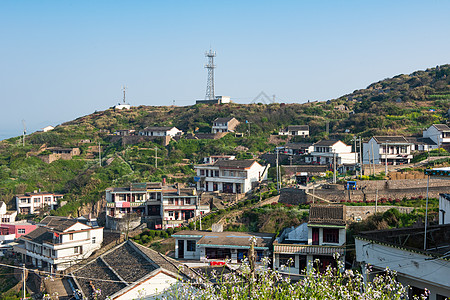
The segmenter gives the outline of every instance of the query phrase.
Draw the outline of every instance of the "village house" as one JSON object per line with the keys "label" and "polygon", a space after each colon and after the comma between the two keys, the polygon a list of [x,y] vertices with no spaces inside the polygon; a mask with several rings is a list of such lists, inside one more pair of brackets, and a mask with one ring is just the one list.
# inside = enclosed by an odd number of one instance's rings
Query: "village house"
{"label": "village house", "polygon": [[215,134],[215,133],[228,132],[234,132],[236,127],[241,123],[238,120],[233,117],[228,117],[226,118],[217,118],[213,121],[212,130],[211,132]]}
{"label": "village house", "polygon": [[188,223],[189,220],[197,216],[204,214],[209,213],[211,207],[207,204],[201,205],[195,188],[180,188],[178,183],[177,186],[168,187],[164,187],[163,192],[162,210],[163,212],[163,228],[166,229],[172,227],[177,227]]}
{"label": "village house", "polygon": [[131,129],[124,129],[120,130],[116,130],[114,133],[114,135],[121,136],[128,136],[133,135],[135,134],[135,130]]}
{"label": "village house", "polygon": [[291,125],[279,131],[278,135],[296,136],[300,136],[305,137],[309,136],[309,126],[307,125]]}
{"label": "village house", "polygon": [[284,146],[278,147],[279,153],[282,153],[292,155],[304,155],[313,152],[314,148],[312,143],[286,143]]}
{"label": "village house", "polygon": [[0,224],[0,241],[12,241],[24,235],[28,234],[34,230],[36,229],[36,225],[32,223],[25,221],[16,221],[14,222],[8,223],[4,223]]}
{"label": "village house", "polygon": [[160,137],[171,136],[169,137],[181,136],[184,132],[173,126],[158,127],[154,127],[150,126],[142,130],[140,130],[138,134],[141,136],[151,136]]}
{"label": "village house", "polygon": [[59,206],[58,201],[63,198],[63,194],[57,194],[38,191],[36,190],[32,193],[27,193],[20,195],[15,196],[16,207],[17,213],[22,214],[33,214],[38,213],[43,210],[47,211],[48,210],[54,210]]}
{"label": "village house", "polygon": [[9,211],[8,212],[6,203],[2,201],[0,201],[0,224],[5,223],[14,223],[17,215],[17,211]]}
{"label": "village house", "polygon": [[392,165],[409,164],[413,156],[411,152],[412,143],[408,141],[405,137],[401,136],[375,136],[370,139],[368,143],[363,143],[363,164],[385,164],[387,158],[387,164]]}
{"label": "village house", "polygon": [[410,143],[411,143],[411,151],[414,152],[423,152],[432,150],[438,148],[437,143],[436,143],[431,139],[427,137],[428,138],[420,137],[408,137],[408,136],[404,138]]}
{"label": "village house", "polygon": [[65,160],[69,160],[73,158],[73,156],[77,156],[81,154],[81,152],[79,148],[75,147],[76,148],[55,147],[49,147],[41,150],[46,151],[52,152],[49,154],[39,154],[38,157],[39,158],[46,163],[52,163],[52,162],[60,159]]}
{"label": "village house", "polygon": [[296,227],[286,228],[275,241],[273,244],[273,255],[274,269],[282,272],[294,274],[302,274],[303,271],[308,270],[312,267],[315,260],[320,260],[319,265],[313,265],[322,271],[330,264],[336,266],[336,260],[334,256],[336,253],[340,255],[339,259],[343,262],[345,256],[346,234],[346,214],[344,205],[311,205],[309,219],[308,223],[304,223]]}
{"label": "village house", "polygon": [[[210,211],[209,205],[201,204],[195,188],[186,188],[178,186],[164,186],[158,182],[156,183],[131,183],[129,187],[119,187],[106,189],[106,227],[110,229],[119,230],[132,229],[138,226],[143,222],[146,222],[150,228],[159,229],[166,229],[172,227],[177,227],[188,222],[192,218]],[[133,219],[131,215],[135,216]]]}
{"label": "village house", "polygon": [[429,138],[434,142],[436,143],[438,148],[445,148],[450,146],[450,128],[445,124],[434,124],[430,126],[430,127],[423,131],[423,137],[425,138]]}
{"label": "village house", "polygon": [[226,193],[244,194],[253,189],[252,185],[262,181],[267,180],[267,176],[269,165],[263,166],[254,160],[219,160],[212,164],[204,164],[194,166],[196,173],[197,188],[198,190],[210,192],[215,191]]}
{"label": "village house", "polygon": [[271,253],[270,249],[275,236],[275,234],[267,233],[223,232],[220,230],[210,232],[208,231],[184,230],[172,235],[175,239],[175,258],[202,261],[221,261],[230,260],[232,264],[240,263],[247,256],[252,242],[250,238],[255,237],[256,239],[255,248],[258,262],[264,257],[270,257]]}
{"label": "village house", "polygon": [[90,256],[95,250],[100,249],[103,239],[103,227],[98,227],[94,228],[85,224],[81,223],[77,220],[63,217],[47,216],[39,223],[37,228],[31,232],[20,237],[18,244],[14,246],[14,251],[22,256],[22,260],[26,263],[50,272],[63,270],[80,261]]}
{"label": "village house", "polygon": [[365,281],[372,281],[376,275],[382,272],[387,268],[396,272],[395,276],[398,281],[405,286],[409,286],[409,296],[419,296],[424,293],[426,288],[430,293],[427,299],[434,300],[442,300],[450,298],[450,265],[449,261],[450,245],[450,224],[444,225],[432,225],[427,228],[427,233],[426,244],[424,244],[424,227],[391,229],[363,232],[358,235],[355,240],[356,256],[356,260],[361,266]]}
{"label": "village house", "polygon": [[[112,187],[106,189],[106,227],[111,229],[120,230],[124,226],[130,227],[127,229],[132,229],[141,224],[141,218],[153,225],[156,229],[162,229],[162,212],[161,208],[162,202],[162,184],[158,182],[150,182],[148,183],[130,183],[130,187]],[[130,214],[134,214],[138,217],[131,222],[129,219],[124,218]]]}
{"label": "village house", "polygon": [[351,145],[347,145],[339,140],[322,140],[312,145],[314,150],[308,154],[305,158],[305,163],[333,165],[335,156],[337,165],[344,164],[356,164],[356,156],[354,152],[352,152]]}
{"label": "village house", "polygon": [[178,262],[166,256],[146,247],[140,245],[132,241],[128,240],[101,255],[88,263],[82,263],[77,266],[73,266],[75,270],[71,272],[70,285],[80,292],[82,299],[90,299],[96,290],[100,290],[101,294],[98,299],[112,299],[117,300],[140,299],[156,299],[157,296],[161,296],[171,285],[183,280],[191,280],[194,275],[188,268],[181,268]]}

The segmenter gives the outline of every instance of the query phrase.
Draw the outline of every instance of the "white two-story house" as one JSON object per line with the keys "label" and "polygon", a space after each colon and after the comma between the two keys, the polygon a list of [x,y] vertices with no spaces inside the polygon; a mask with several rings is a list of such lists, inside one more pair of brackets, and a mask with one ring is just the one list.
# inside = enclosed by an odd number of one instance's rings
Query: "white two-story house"
{"label": "white two-story house", "polygon": [[393,165],[406,164],[410,163],[410,162],[413,157],[411,150],[413,144],[404,137],[402,136],[373,136],[368,142],[363,144],[363,164],[385,164],[387,158],[387,164]]}
{"label": "white two-story house", "polygon": [[172,227],[178,227],[185,223],[190,219],[210,211],[210,205],[201,204],[195,188],[181,188],[178,186],[164,187],[163,192],[162,208],[163,210],[163,228],[166,229]]}
{"label": "white two-story house", "polygon": [[334,156],[336,159],[336,165],[347,164],[356,164],[356,156],[354,152],[352,152],[351,146],[346,144],[339,140],[321,140],[313,145],[313,151],[305,158],[305,162],[315,164],[319,164],[332,165],[334,162]]}
{"label": "white two-story house", "polygon": [[14,251],[22,255],[22,258],[25,263],[51,272],[63,270],[90,256],[95,250],[100,249],[103,239],[103,227],[94,227],[81,223],[77,220],[63,217],[47,216],[41,222],[35,230],[19,238],[20,243],[14,246]]}
{"label": "white two-story house", "polygon": [[229,117],[227,118],[217,118],[213,121],[212,130],[211,132],[214,133],[230,132],[234,132],[236,127],[238,126],[240,122],[236,119],[233,117]]}
{"label": "white two-story house", "polygon": [[423,137],[425,138],[429,138],[436,143],[438,148],[440,148],[445,146],[450,145],[450,128],[445,124],[433,124],[427,129],[423,131]]}
{"label": "white two-story house", "polygon": [[178,136],[183,134],[183,131],[179,130],[178,128],[174,127],[166,126],[168,127],[147,127],[139,132],[138,134],[142,136],[158,136],[162,137],[167,136],[172,136],[170,137]]}
{"label": "white two-story house", "polygon": [[310,210],[309,221],[294,228],[286,228],[276,240],[273,244],[273,253],[274,269],[287,273],[296,274],[301,274],[312,267],[315,260],[320,260],[319,265],[313,265],[322,272],[330,264],[336,266],[336,262],[335,253],[339,254],[339,260],[344,262],[346,238],[346,213],[345,206],[341,205],[311,205]]}
{"label": "white two-story house", "polygon": [[16,209],[19,214],[32,214],[39,213],[40,210],[45,209],[49,210],[50,209],[56,209],[58,206],[58,200],[63,198],[63,194],[57,194],[45,192],[35,191],[32,193],[27,193],[20,195],[16,195]]}
{"label": "white two-story house", "polygon": [[205,164],[193,166],[196,172],[197,189],[208,192],[217,191],[225,193],[235,193],[239,194],[249,192],[252,188],[252,183],[267,180],[267,176],[269,165],[263,166],[254,160],[219,160],[212,164]]}

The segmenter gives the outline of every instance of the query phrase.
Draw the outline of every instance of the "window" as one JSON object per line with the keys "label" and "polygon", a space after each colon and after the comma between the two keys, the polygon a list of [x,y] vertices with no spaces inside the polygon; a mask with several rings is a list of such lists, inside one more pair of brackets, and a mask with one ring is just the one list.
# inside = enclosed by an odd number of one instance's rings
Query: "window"
{"label": "window", "polygon": [[18,229],[18,234],[25,234],[25,229]]}
{"label": "window", "polygon": [[204,176],[205,174],[205,170],[200,170],[200,176]]}
{"label": "window", "polygon": [[77,254],[82,254],[82,247],[81,246],[77,246],[75,247],[74,248],[74,253]]}
{"label": "window", "polygon": [[288,268],[295,268],[295,255],[293,254],[279,254],[279,267],[284,266]]}
{"label": "window", "polygon": [[191,199],[189,198],[185,198],[185,205],[190,205],[191,203]]}
{"label": "window", "polygon": [[51,197],[45,197],[44,200],[46,202],[51,202]]}
{"label": "window", "polygon": [[54,257],[56,256],[56,251],[55,250],[51,250],[51,256]]}
{"label": "window", "polygon": [[69,236],[69,240],[73,240],[73,233],[70,233]]}
{"label": "window", "polygon": [[92,237],[92,244],[95,244],[96,242],[96,237]]}
{"label": "window", "polygon": [[194,240],[187,240],[187,251],[191,251],[192,252],[196,251],[196,241]]}
{"label": "window", "polygon": [[40,203],[40,198],[34,198],[34,203]]}
{"label": "window", "polygon": [[173,211],[169,211],[168,213],[169,217],[173,217],[174,216],[174,212]]}
{"label": "window", "polygon": [[323,229],[323,242],[326,243],[339,243],[339,229]]}
{"label": "window", "polygon": [[168,203],[172,205],[174,204],[174,199],[173,198],[169,198]]}

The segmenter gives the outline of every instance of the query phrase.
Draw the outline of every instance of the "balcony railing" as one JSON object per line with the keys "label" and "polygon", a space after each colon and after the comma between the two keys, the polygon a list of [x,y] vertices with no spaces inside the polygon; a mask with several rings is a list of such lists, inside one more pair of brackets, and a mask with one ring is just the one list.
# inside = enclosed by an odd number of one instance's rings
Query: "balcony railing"
{"label": "balcony railing", "polygon": [[274,244],[274,253],[294,254],[317,255],[333,255],[334,253],[338,253],[341,255],[345,255],[345,246],[330,246],[310,245],[306,245],[284,244]]}

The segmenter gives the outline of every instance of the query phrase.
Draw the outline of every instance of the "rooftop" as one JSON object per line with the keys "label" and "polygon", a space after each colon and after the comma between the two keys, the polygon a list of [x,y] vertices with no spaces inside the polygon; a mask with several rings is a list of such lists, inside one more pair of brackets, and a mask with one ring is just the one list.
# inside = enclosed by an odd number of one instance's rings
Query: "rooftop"
{"label": "rooftop", "polygon": [[250,237],[256,237],[256,243],[255,247],[260,248],[268,248],[272,243],[275,237],[275,234],[267,233],[231,232],[214,232],[206,231],[184,230],[172,235],[173,237],[194,236],[201,237],[197,244],[207,246],[228,246],[249,249],[251,245]]}
{"label": "rooftop", "polygon": [[437,145],[431,138],[427,137],[426,138],[422,137],[405,137],[406,140],[410,143],[418,145],[418,144],[425,145]]}
{"label": "rooftop", "polygon": [[87,264],[80,264],[80,268],[73,272],[76,279],[75,285],[79,288],[88,299],[92,299],[92,286],[96,289],[100,289],[102,292],[98,300],[105,299],[126,288],[139,285],[148,278],[150,274],[161,268],[171,273],[175,277],[190,278],[189,272],[181,271],[179,268],[180,264],[174,260],[167,257],[155,251],[140,245],[132,241],[128,241],[121,244],[92,261]]}
{"label": "rooftop", "polygon": [[437,130],[442,131],[450,131],[450,128],[445,124],[434,124],[431,126],[434,126]]}
{"label": "rooftop", "polygon": [[251,167],[257,161],[253,160],[219,160],[214,163],[214,166],[218,166],[220,168],[227,168],[242,169],[246,169]]}
{"label": "rooftop", "polygon": [[290,125],[286,127],[286,131],[309,131],[309,126],[307,125]]}
{"label": "rooftop", "polygon": [[337,143],[341,141],[339,140],[322,140],[314,144],[314,146],[332,146]]}
{"label": "rooftop", "polygon": [[[385,230],[369,231],[360,233],[357,238],[376,242],[388,245],[393,247],[405,249],[410,251],[419,252],[435,256],[441,256],[444,254],[448,254],[450,250],[450,224],[444,225],[434,225],[427,227],[427,249],[423,251],[424,241],[424,227],[412,228],[402,228]],[[446,259],[450,259],[450,257],[447,255]]]}
{"label": "rooftop", "polygon": [[410,144],[410,143],[405,137],[401,136],[373,136],[374,139],[379,143],[386,143],[390,144],[395,143],[406,144]]}
{"label": "rooftop", "polygon": [[78,222],[78,220],[65,217],[51,216],[46,216],[39,224],[53,230],[62,232],[68,229]]}
{"label": "rooftop", "polygon": [[165,131],[169,130],[173,128],[177,128],[174,126],[147,126],[149,127],[145,127],[142,131]]}
{"label": "rooftop", "polygon": [[224,118],[217,118],[213,121],[215,122],[222,123],[227,123],[233,119],[235,118],[233,117],[226,117]]}
{"label": "rooftop", "polygon": [[345,223],[346,217],[346,207],[343,205],[323,205],[313,204],[310,208],[308,225],[328,225],[341,226],[345,226],[346,222]]}
{"label": "rooftop", "polygon": [[53,239],[53,234],[48,228],[42,227],[37,227],[36,229],[25,235],[21,236],[21,239],[24,239],[38,244],[42,244],[45,242],[51,242]]}
{"label": "rooftop", "polygon": [[309,147],[313,144],[311,143],[286,143],[286,146],[285,144],[284,148],[293,149],[304,149]]}

